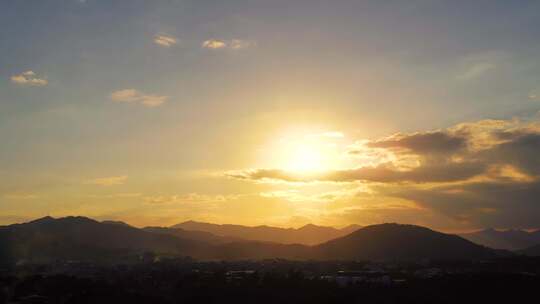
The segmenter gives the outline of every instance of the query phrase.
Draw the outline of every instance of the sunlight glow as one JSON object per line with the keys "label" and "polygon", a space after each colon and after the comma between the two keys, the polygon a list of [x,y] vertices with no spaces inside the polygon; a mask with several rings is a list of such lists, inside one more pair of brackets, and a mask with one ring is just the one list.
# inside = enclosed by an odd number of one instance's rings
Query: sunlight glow
{"label": "sunlight glow", "polygon": [[[288,129],[284,136],[277,136],[277,140],[270,143],[263,150],[262,160],[257,167],[262,167],[277,168],[288,171],[300,173],[310,173],[323,171],[341,167],[343,161],[342,152],[344,141],[342,133],[333,132],[293,129]],[[339,136],[334,135],[339,134]]]}
{"label": "sunlight glow", "polygon": [[325,162],[324,155],[322,155],[323,150],[315,145],[303,144],[297,144],[290,147],[287,158],[284,162],[284,169],[292,171],[304,172],[309,171],[321,171],[325,169]]}

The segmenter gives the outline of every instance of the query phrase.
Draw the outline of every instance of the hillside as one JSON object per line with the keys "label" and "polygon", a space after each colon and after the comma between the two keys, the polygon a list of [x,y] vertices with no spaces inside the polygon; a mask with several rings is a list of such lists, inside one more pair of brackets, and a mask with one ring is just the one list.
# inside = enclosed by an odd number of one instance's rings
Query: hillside
{"label": "hillside", "polygon": [[432,259],[474,259],[495,257],[497,253],[493,250],[473,243],[455,235],[440,233],[424,227],[410,225],[390,224],[383,224],[365,227],[344,237],[330,241],[314,247],[317,258],[330,260],[334,259],[365,260],[409,260]]}
{"label": "hillside", "polygon": [[[52,262],[58,260],[81,260],[111,262],[125,261],[128,257],[135,257],[145,252],[151,252],[173,256],[188,256],[203,260],[226,260],[278,258],[300,260],[412,260],[465,259],[469,260],[496,257],[500,252],[473,243],[458,236],[441,233],[419,226],[393,224],[384,224],[365,227],[343,237],[337,238],[319,245],[309,246],[298,244],[281,244],[269,242],[248,241],[214,235],[207,232],[186,231],[178,228],[169,228],[149,227],[141,229],[118,223],[102,223],[83,217],[69,217],[57,219],[46,217],[32,222],[0,227],[0,258],[4,261],[12,261]],[[309,230],[312,234],[321,229],[316,226],[309,226],[299,230]]]}
{"label": "hillside", "polygon": [[48,262],[58,259],[103,260],[116,259],[125,255],[147,251],[188,255],[200,255],[208,250],[206,244],[163,234],[155,234],[125,225],[102,223],[83,217],[69,217],[57,219],[46,217],[28,223],[5,226],[0,229],[0,240],[2,247],[6,248],[4,255],[11,256],[18,260],[22,259],[38,262]]}
{"label": "hillside", "polygon": [[222,236],[218,236],[208,232],[202,231],[190,231],[179,228],[155,227],[143,227],[142,230],[153,233],[163,234],[170,235],[184,239],[203,242],[211,244],[221,244],[235,242],[242,242],[246,240],[237,238]]}

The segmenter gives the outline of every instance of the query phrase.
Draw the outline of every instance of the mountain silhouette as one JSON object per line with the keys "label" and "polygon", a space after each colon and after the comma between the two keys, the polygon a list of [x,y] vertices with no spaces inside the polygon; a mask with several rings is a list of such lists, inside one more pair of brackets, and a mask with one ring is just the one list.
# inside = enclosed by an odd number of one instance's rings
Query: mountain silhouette
{"label": "mountain silhouette", "polygon": [[475,232],[464,234],[460,234],[460,236],[478,244],[498,249],[514,250],[518,250],[530,247],[537,244],[540,244],[540,231],[529,232],[522,230],[496,230],[491,228]]}
{"label": "mountain silhouette", "polygon": [[182,253],[186,255],[196,255],[208,249],[206,244],[163,234],[157,234],[148,232],[126,225],[103,223],[84,217],[68,217],[56,219],[48,216],[28,223],[0,227],[0,245],[8,249],[3,253],[17,259],[29,260],[35,262],[49,262],[57,259],[104,260],[111,259],[126,255],[148,251],[175,254]]}
{"label": "mountain silhouette", "polygon": [[242,242],[246,240],[238,238],[222,236],[218,236],[208,232],[202,231],[190,231],[179,228],[157,227],[146,227],[142,230],[149,232],[170,235],[184,239],[203,242],[211,244],[220,244],[236,242]]}
{"label": "mountain silhouette", "polygon": [[413,225],[389,224],[382,224],[364,227],[344,237],[329,241],[314,247],[319,259],[373,260],[393,260],[446,259],[475,259],[488,258],[497,256],[497,252],[491,249],[473,243],[458,236],[437,232],[427,228]]}
{"label": "mountain silhouette", "polygon": [[517,253],[524,255],[531,256],[540,256],[540,244],[538,244],[529,247],[522,250],[517,251]]}
{"label": "mountain silhouette", "polygon": [[[374,225],[361,228],[348,235],[334,239],[318,245],[310,246],[299,244],[282,244],[270,242],[250,241],[228,237],[217,236],[207,232],[196,232],[173,228],[148,227],[141,229],[124,224],[100,222],[84,217],[68,217],[56,219],[47,217],[31,222],[0,227],[0,258],[4,261],[25,261],[46,263],[58,260],[82,260],[108,262],[116,262],[148,252],[169,256],[188,256],[203,260],[233,260],[279,258],[299,260],[411,260],[430,259],[435,260],[480,259],[498,256],[501,252],[475,244],[458,236],[441,233],[422,227],[410,225],[388,224]],[[328,230],[323,227],[308,225],[298,229],[282,229],[296,233],[315,233]]]}
{"label": "mountain silhouette", "polygon": [[121,221],[105,220],[103,221],[101,221],[101,223],[106,224],[114,225],[118,225],[132,227],[132,226],[126,223]]}
{"label": "mountain silhouette", "polygon": [[358,225],[351,225],[342,229],[338,229],[331,227],[319,226],[311,224],[306,225],[297,229],[291,228],[282,228],[267,226],[257,226],[253,227],[229,224],[223,224],[223,225],[191,221],[187,221],[173,226],[170,228],[179,228],[189,231],[202,231],[211,233],[218,236],[230,237],[240,239],[255,241],[280,243],[283,244],[296,244],[313,245],[346,235],[360,228]]}

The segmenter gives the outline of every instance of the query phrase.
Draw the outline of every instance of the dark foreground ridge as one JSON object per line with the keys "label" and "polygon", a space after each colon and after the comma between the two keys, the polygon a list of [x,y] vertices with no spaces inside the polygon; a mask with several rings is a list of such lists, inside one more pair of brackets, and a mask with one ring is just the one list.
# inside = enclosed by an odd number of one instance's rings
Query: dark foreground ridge
{"label": "dark foreground ridge", "polygon": [[279,258],[294,260],[362,260],[383,261],[452,260],[479,260],[511,255],[509,252],[492,249],[475,244],[458,236],[437,232],[420,226],[393,224],[385,224],[368,226],[357,230],[345,236],[314,246],[253,241],[215,235],[205,232],[183,230],[179,228],[166,228],[152,227],[141,229],[117,222],[100,222],[84,217],[68,217],[56,219],[48,217],[26,223],[0,227],[0,256],[2,264],[7,265],[26,262],[37,263],[49,263],[61,260],[113,263],[137,260],[143,255],[150,253],[158,257],[189,257],[200,260],[253,260]]}

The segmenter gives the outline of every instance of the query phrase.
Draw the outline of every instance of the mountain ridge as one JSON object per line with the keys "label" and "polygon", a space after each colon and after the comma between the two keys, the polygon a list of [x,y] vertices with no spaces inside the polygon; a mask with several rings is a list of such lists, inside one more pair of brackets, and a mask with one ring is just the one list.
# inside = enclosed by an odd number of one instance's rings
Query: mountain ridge
{"label": "mountain ridge", "polygon": [[[177,228],[151,227],[137,228],[126,225],[99,222],[85,217],[68,217],[56,219],[48,217],[21,224],[0,227],[0,257],[17,261],[24,260],[35,262],[51,262],[57,260],[76,260],[121,261],[127,257],[137,256],[147,252],[168,256],[188,256],[202,260],[242,260],[279,258],[297,260],[410,260],[433,259],[480,259],[497,257],[501,252],[468,241],[458,236],[434,231],[425,227],[392,223],[367,226],[348,234],[317,245],[287,244],[226,238],[206,233],[185,231]],[[320,229],[314,225],[303,230]]]}
{"label": "mountain ridge", "polygon": [[264,225],[254,226],[247,226],[232,224],[214,224],[189,220],[169,227],[172,228],[179,228],[190,231],[199,231],[208,232],[220,236],[236,238],[251,241],[272,242],[284,244],[295,244],[314,245],[339,237],[343,236],[362,227],[358,225],[350,225],[341,229],[326,226],[322,226],[311,224],[307,224],[298,228],[283,228]]}
{"label": "mountain ridge", "polygon": [[499,230],[491,228],[481,230],[469,233],[459,234],[462,237],[476,243],[493,248],[498,249],[513,250],[513,251],[525,249],[540,243],[540,231],[533,231],[531,232],[517,229]]}
{"label": "mountain ridge", "polygon": [[413,225],[392,223],[367,226],[341,238],[332,240],[317,246],[325,259],[334,256],[339,256],[346,259],[387,260],[414,260],[429,257],[433,259],[451,259],[486,258],[495,257],[500,254],[491,249],[466,240],[456,235],[441,233],[425,227]]}

